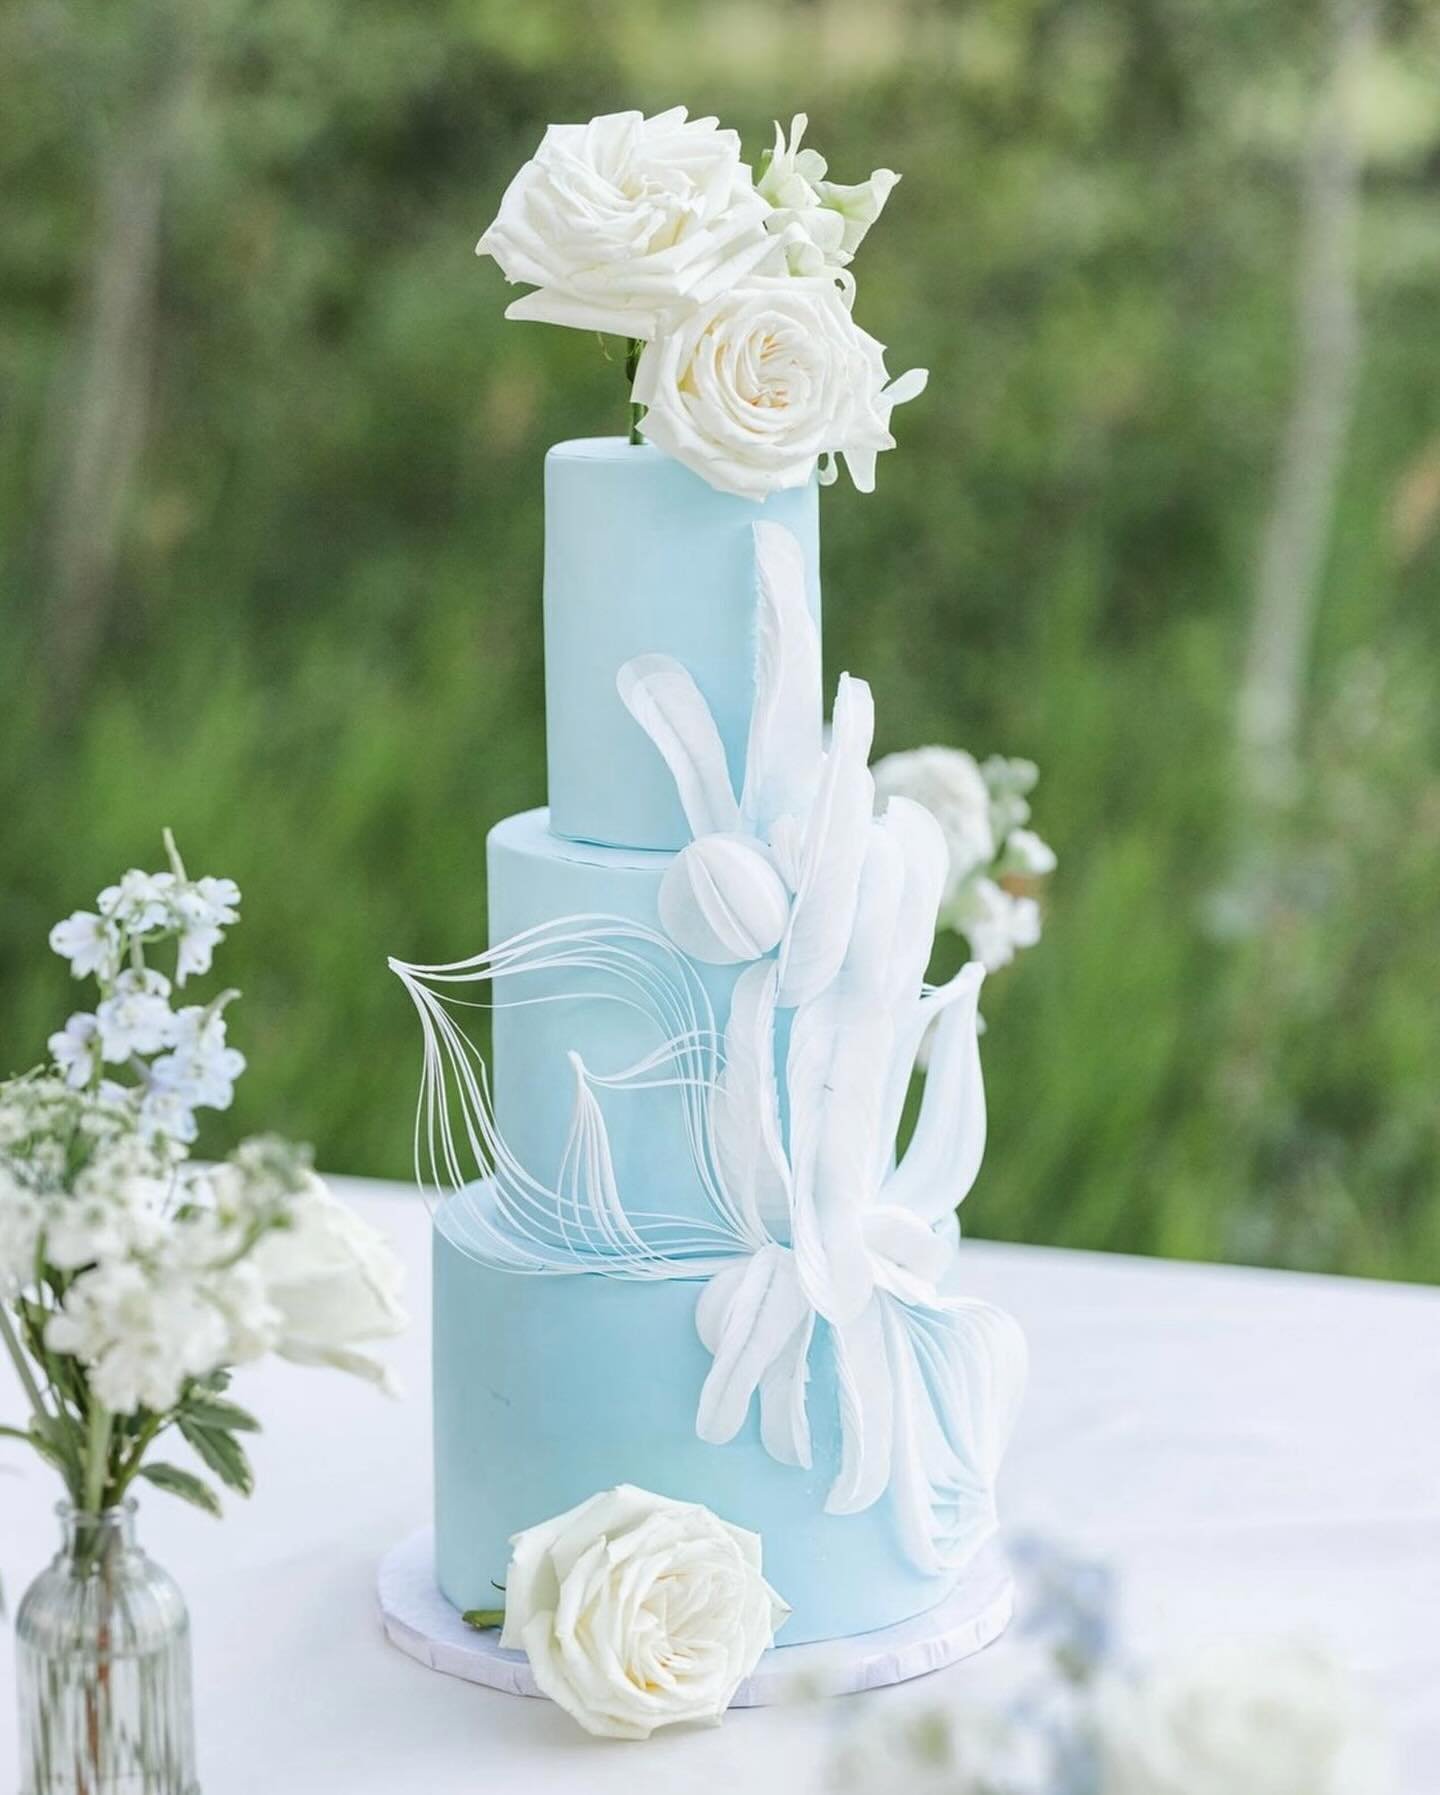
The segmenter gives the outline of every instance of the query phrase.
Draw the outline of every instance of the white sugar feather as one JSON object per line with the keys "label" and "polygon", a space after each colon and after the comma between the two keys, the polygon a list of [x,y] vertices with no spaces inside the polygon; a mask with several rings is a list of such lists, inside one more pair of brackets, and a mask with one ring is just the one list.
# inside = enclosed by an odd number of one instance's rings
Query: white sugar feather
{"label": "white sugar feather", "polygon": [[844,959],[854,919],[859,880],[873,808],[874,786],[867,762],[873,737],[873,702],[867,684],[842,675],[835,703],[831,742],[806,826],[799,882],[790,925],[780,950],[780,1004],[794,1007],[819,994],[830,984]]}
{"label": "white sugar feather", "polygon": [[672,773],[685,816],[694,836],[738,829],[740,817],[729,774],[724,748],[711,711],[689,671],[671,656],[648,654],[633,658],[619,668],[615,682],[621,700],[658,749]]}
{"label": "white sugar feather", "polygon": [[794,534],[776,523],[758,523],[754,528],[758,598],[754,700],[748,738],[741,816],[744,826],[762,836],[778,816],[804,813],[812,799],[821,767],[823,706],[819,631],[809,609],[804,552]]}

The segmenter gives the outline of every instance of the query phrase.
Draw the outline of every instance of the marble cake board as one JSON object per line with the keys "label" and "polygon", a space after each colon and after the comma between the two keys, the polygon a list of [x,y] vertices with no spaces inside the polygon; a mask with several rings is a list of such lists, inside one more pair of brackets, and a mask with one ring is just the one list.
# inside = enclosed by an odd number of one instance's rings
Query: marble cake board
{"label": "marble cake board", "polygon": [[[808,1694],[847,1694],[898,1683],[944,1668],[981,1651],[1003,1633],[1012,1615],[1014,1594],[1009,1570],[999,1543],[992,1540],[972,1562],[951,1594],[938,1607],[895,1626],[845,1639],[778,1647],[767,1652],[736,1693],[732,1707],[769,1706]],[[425,1527],[398,1543],[381,1561],[376,1583],[386,1636],[402,1651],[428,1667],[505,1693],[539,1697],[525,1654],[500,1648],[498,1630],[478,1631],[467,1626],[439,1589],[434,1577],[433,1530]]]}

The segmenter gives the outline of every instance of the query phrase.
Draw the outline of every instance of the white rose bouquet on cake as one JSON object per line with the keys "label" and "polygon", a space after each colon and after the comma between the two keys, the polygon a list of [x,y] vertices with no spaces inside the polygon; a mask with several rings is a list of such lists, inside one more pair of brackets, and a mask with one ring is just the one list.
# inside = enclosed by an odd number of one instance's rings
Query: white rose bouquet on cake
{"label": "white rose bouquet on cake", "polygon": [[873,490],[876,455],[894,445],[889,416],[926,385],[923,369],[889,379],[882,345],[855,322],[852,259],[900,177],[884,168],[854,186],[831,182],[824,157],[801,145],[807,122],[800,114],[764,155],[759,181],[742,158],[738,134],[675,108],[649,119],[633,111],[549,128],[536,154],[514,177],[477,249],[496,260],[508,280],[534,289],[510,305],[506,316],[624,335],[632,403],[631,441],[651,441],[720,490],[752,499],[834,474],[835,458],[843,457],[858,490]]}
{"label": "white rose bouquet on cake", "polygon": [[[402,1328],[398,1265],[383,1238],[330,1195],[300,1148],[269,1136],[245,1141],[219,1166],[190,1162],[199,1111],[227,1109],[246,1061],[226,1038],[231,989],[194,1004],[178,1001],[237,918],[241,893],[230,879],[189,878],[167,831],[170,868],[154,874],[133,870],[53,930],[49,941],[78,977],[95,979],[99,999],[49,1038],[50,1063],[0,1085],[0,1337],[31,1411],[24,1425],[0,1427],[0,1436],[29,1445],[60,1474],[74,1509],[92,1517],[121,1505],[137,1479],[218,1514],[214,1480],[242,1495],[251,1491],[251,1470],[239,1438],[259,1424],[226,1395],[230,1370],[272,1352],[303,1364],[327,1364],[383,1383],[384,1371],[359,1346]],[[156,1459],[151,1449],[172,1433],[191,1448],[198,1470]],[[158,949],[168,954],[169,974],[154,964]]]}

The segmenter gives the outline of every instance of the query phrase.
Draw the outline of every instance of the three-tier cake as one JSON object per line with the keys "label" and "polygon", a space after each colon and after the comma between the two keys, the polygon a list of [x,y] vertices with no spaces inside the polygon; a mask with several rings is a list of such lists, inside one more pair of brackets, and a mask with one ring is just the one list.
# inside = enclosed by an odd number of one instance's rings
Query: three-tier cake
{"label": "three-tier cake", "polygon": [[[964,1298],[954,1211],[978,1170],[985,1130],[976,1036],[977,966],[935,991],[923,983],[945,871],[944,841],[928,813],[900,798],[874,816],[869,691],[842,678],[828,742],[822,731],[816,482],[757,501],[719,491],[655,448],[602,438],[557,445],[546,458],[544,615],[550,808],[506,819],[488,839],[490,950],[450,968],[400,967],[427,1027],[424,1148],[436,1183],[463,1184],[436,1212],[434,1358],[437,1575],[457,1608],[489,1608],[504,1583],[511,1535],[610,1486],[627,1482],[700,1504],[762,1537],[767,1577],[791,1605],[786,1644],[878,1629],[937,1604],[995,1528],[994,1480],[1023,1381],[1024,1344],[1009,1317]],[[493,1091],[446,1001],[493,1003]],[[895,1136],[922,1038],[930,1064],[917,1125],[898,1161]]]}

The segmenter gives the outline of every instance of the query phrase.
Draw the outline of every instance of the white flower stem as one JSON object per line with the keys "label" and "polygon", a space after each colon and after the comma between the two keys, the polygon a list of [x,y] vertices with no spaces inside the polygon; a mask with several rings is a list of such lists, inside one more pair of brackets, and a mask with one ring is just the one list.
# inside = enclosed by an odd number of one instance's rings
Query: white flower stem
{"label": "white flower stem", "polygon": [[109,1449],[113,1418],[109,1410],[94,1400],[92,1396],[88,1418],[85,1475],[85,1506],[87,1513],[100,1513],[107,1479]]}
{"label": "white flower stem", "polygon": [[168,825],[162,830],[162,839],[171,868],[177,880],[184,885],[189,883],[187,874],[172,832]]}
{"label": "white flower stem", "polygon": [[48,1435],[52,1418],[45,1406],[41,1392],[4,1307],[0,1305],[0,1337],[14,1366],[37,1425]]}
{"label": "white flower stem", "polygon": [[[640,356],[644,346],[642,339],[627,339],[626,358],[626,378],[632,393]],[[630,415],[628,441],[631,446],[641,446],[644,441],[639,428],[645,413],[645,407],[635,402],[632,395],[629,407]]]}

